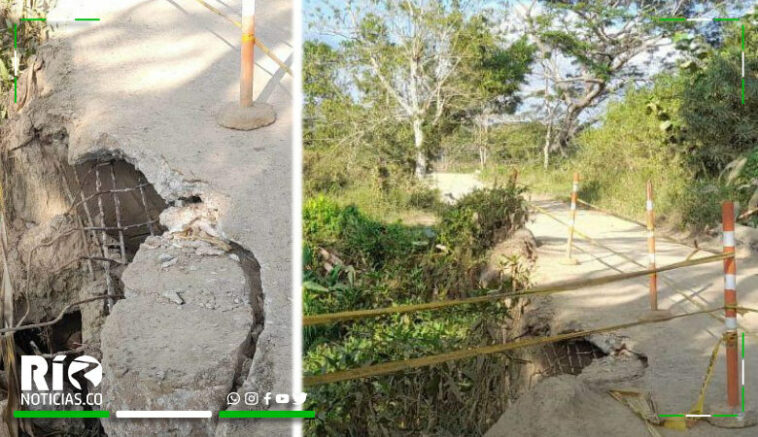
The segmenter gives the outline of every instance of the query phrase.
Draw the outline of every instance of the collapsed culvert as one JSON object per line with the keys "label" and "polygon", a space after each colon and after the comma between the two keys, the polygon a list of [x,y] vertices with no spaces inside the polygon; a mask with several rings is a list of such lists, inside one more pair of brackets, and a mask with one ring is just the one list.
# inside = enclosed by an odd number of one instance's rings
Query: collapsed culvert
{"label": "collapsed culvert", "polygon": [[67,163],[67,135],[61,130],[51,134],[37,133],[26,143],[19,145],[4,144],[2,167],[3,206],[10,278],[16,291],[14,310],[17,322],[41,322],[54,319],[68,304],[98,295],[111,296],[100,303],[107,310],[122,293],[119,285],[120,275],[134,256],[141,243],[150,235],[160,235],[163,231],[158,219],[166,204],[141,172],[124,160],[106,157],[72,166]]}
{"label": "collapsed culvert", "polygon": [[[237,389],[248,376],[257,337],[263,329],[263,298],[259,264],[251,252],[227,240],[217,229],[218,212],[206,205],[198,194],[165,202],[142,173],[126,160],[102,154],[71,167],[67,161],[67,136],[63,130],[52,135],[37,131],[25,144],[3,144],[3,212],[6,229],[8,272],[14,286],[13,324],[42,324],[41,329],[25,329],[14,333],[18,354],[76,357],[85,353],[102,360],[104,379],[101,387],[85,387],[79,392],[96,391],[104,397],[103,409],[224,409],[227,394]],[[34,421],[29,430],[38,433],[109,435],[214,435],[215,421],[176,425],[172,420],[109,426],[105,431],[97,421],[81,421]],[[87,299],[87,303],[69,306]]]}
{"label": "collapsed culvert", "polygon": [[[37,355],[49,359],[65,359],[66,366],[73,358],[84,354],[100,357],[100,329],[114,303],[123,293],[120,283],[121,275],[146,237],[164,232],[157,219],[166,205],[141,172],[124,160],[108,157],[71,166],[67,161],[67,136],[64,130],[32,129],[33,134],[20,141],[18,137],[4,136],[2,146],[2,223],[3,249],[0,253],[4,267],[0,271],[11,284],[12,306],[6,298],[3,325],[18,327],[12,335],[16,360],[25,355]],[[78,435],[85,432],[96,435],[100,427],[96,420],[39,420],[26,424],[21,433],[58,433]],[[11,409],[40,409],[34,405],[24,404],[23,393],[11,396],[13,373],[5,372],[2,385],[6,394],[3,405]],[[80,383],[79,390],[67,385],[63,393],[86,395],[89,387]],[[30,394],[38,394],[37,387]]]}

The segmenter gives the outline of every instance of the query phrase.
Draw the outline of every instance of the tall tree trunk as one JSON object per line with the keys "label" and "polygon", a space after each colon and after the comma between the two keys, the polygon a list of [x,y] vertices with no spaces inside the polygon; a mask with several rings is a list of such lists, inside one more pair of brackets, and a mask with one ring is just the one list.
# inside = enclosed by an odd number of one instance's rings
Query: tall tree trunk
{"label": "tall tree trunk", "polygon": [[415,174],[418,179],[422,179],[426,176],[427,166],[427,158],[423,147],[424,143],[424,134],[422,126],[422,120],[419,118],[413,118],[413,126],[414,142],[416,155],[415,170]]}
{"label": "tall tree trunk", "polygon": [[556,139],[553,143],[553,150],[556,150],[560,152],[562,156],[566,157],[566,149],[573,138],[573,137],[576,132],[576,127],[577,121],[584,107],[570,106],[567,111],[557,133]]}
{"label": "tall tree trunk", "polygon": [[549,163],[549,156],[552,137],[552,121],[549,121],[546,132],[545,138],[545,142],[543,150],[543,169],[547,170]]}

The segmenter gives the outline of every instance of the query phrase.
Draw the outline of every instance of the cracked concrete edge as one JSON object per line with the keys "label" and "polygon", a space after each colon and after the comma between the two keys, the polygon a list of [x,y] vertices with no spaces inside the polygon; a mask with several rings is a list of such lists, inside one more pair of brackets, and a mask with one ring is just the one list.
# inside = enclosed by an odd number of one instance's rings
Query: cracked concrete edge
{"label": "cracked concrete edge", "polygon": [[[93,133],[77,123],[73,103],[75,99],[69,88],[70,80],[69,75],[73,67],[70,60],[71,48],[65,41],[52,39],[42,46],[37,54],[41,79],[36,81],[33,99],[12,109],[11,117],[17,117],[29,128],[22,132],[16,131],[15,135],[32,135],[33,126],[50,122],[59,123],[69,134],[69,144],[80,143],[76,148],[69,147],[68,163],[74,165],[105,154],[125,160],[142,172],[161,197],[168,201],[197,195],[210,205],[222,205],[230,201],[227,196],[210,190],[208,184],[196,177],[187,178],[180,172],[171,168],[161,155],[144,151],[138,156],[130,156],[121,149],[118,139],[103,133]],[[280,349],[278,345],[291,343],[292,326],[285,329],[268,316],[256,344],[256,351],[246,379],[240,390],[279,393],[292,393],[293,383],[291,377],[292,362],[281,363],[270,351]],[[284,263],[262,263],[260,267],[261,282],[264,288],[264,314],[271,314],[279,309],[291,307],[287,295],[280,293],[267,293],[265,288],[278,289],[291,286],[288,282],[291,265]],[[269,435],[290,435],[291,421],[264,421],[266,426],[260,426],[262,421],[256,420],[244,424],[225,422],[217,427],[216,436]],[[254,248],[248,248],[238,242],[242,239],[234,236],[227,238],[255,255]],[[217,224],[222,234],[224,218],[220,217]],[[288,272],[286,280],[278,281],[284,276],[276,272]],[[44,117],[48,121],[33,120],[32,117]],[[46,70],[55,71],[62,74],[45,74]],[[32,75],[34,71],[27,71],[22,74]]]}

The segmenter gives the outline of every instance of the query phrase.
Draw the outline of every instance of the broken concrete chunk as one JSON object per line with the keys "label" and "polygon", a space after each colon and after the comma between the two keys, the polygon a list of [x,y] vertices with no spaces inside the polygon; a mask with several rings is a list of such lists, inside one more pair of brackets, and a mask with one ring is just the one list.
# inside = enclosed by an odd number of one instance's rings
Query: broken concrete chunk
{"label": "broken concrete chunk", "polygon": [[[139,410],[164,409],[210,410],[215,413],[225,407],[227,394],[232,390],[234,381],[249,353],[252,313],[248,309],[240,308],[223,313],[196,306],[179,306],[159,302],[151,295],[143,295],[119,301],[106,321],[102,334],[103,366],[103,408],[112,411],[123,409]],[[170,420],[128,421],[111,420],[102,422],[109,437],[143,436],[213,436],[215,431],[215,422],[208,420]]]}
{"label": "broken concrete chunk", "polygon": [[178,258],[174,258],[170,260],[162,263],[161,266],[162,269],[166,269],[178,263]]}
{"label": "broken concrete chunk", "polygon": [[164,297],[170,301],[179,305],[183,305],[184,301],[181,297],[178,292],[171,290],[166,290],[161,293],[161,296]]}
{"label": "broken concrete chunk", "polygon": [[[629,421],[628,417],[634,417],[632,412],[620,403],[612,401],[606,392],[596,391],[579,378],[569,375],[562,375],[542,380],[536,387],[521,397],[503,414],[495,425],[486,433],[484,437],[504,437],[508,436],[539,437],[555,434],[555,430],[560,430],[560,435],[573,436],[602,437],[611,435],[618,436],[637,436],[646,435],[645,422],[641,420]],[[602,419],[587,421],[585,417],[594,417]],[[630,423],[634,424],[633,428],[628,427]]]}
{"label": "broken concrete chunk", "polygon": [[198,203],[185,206],[176,206],[168,208],[161,213],[160,220],[162,224],[168,228],[169,232],[174,233],[179,233],[189,231],[202,231],[213,237],[219,238],[223,238],[222,234],[217,228],[217,211],[213,210],[203,203]]}
{"label": "broken concrete chunk", "polygon": [[209,245],[199,246],[195,251],[196,255],[201,256],[220,256],[226,252],[220,249],[216,248]]}
{"label": "broken concrete chunk", "polygon": [[[165,299],[178,304],[173,293],[179,293],[184,305],[196,305],[207,309],[209,304],[215,309],[226,310],[242,306],[244,302],[249,302],[250,298],[242,265],[225,256],[209,256],[197,255],[195,251],[187,251],[182,248],[165,247],[157,258],[154,252],[139,251],[130,265],[123,273],[124,295],[128,298],[140,295],[153,295],[157,301]],[[185,269],[167,268],[175,264],[189,267]],[[211,249],[210,245],[205,242],[203,247]],[[213,273],[223,271],[221,276]],[[238,298],[238,304],[233,300]]]}
{"label": "broken concrete chunk", "polygon": [[161,241],[160,237],[154,236],[150,236],[142,243],[141,247],[147,249],[152,250],[161,247]]}

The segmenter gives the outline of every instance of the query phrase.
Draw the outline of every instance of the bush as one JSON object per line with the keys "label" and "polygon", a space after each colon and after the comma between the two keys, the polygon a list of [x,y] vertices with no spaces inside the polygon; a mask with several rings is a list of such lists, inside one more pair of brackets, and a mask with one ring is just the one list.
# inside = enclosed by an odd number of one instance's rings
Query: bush
{"label": "bush", "polygon": [[[424,302],[453,295],[474,296],[488,292],[478,289],[476,279],[484,254],[488,248],[524,224],[527,215],[520,187],[507,187],[475,192],[463,198],[458,204],[441,208],[442,221],[437,227],[413,227],[379,222],[352,205],[344,206],[322,195],[310,200],[304,205],[304,312],[314,314]],[[506,376],[507,356],[492,356],[434,366],[382,377],[319,386],[309,389],[308,407],[317,410],[317,419],[306,422],[306,432],[310,435],[409,435],[429,434],[476,435],[484,433],[504,410],[506,399],[502,392]],[[313,327],[304,330],[304,370],[306,374],[316,374],[496,343],[488,327],[505,324],[509,315],[499,303],[362,320],[355,323]],[[437,244],[446,244],[447,250],[439,250]]]}
{"label": "bush", "polygon": [[528,219],[528,207],[522,195],[525,190],[521,187],[511,185],[490,189],[477,190],[465,196],[454,205],[443,212],[440,224],[440,242],[451,247],[471,250],[474,255],[481,255],[484,251],[516,230],[522,228]]}
{"label": "bush", "polygon": [[523,122],[519,123],[509,123],[500,125],[495,127],[490,134],[490,140],[492,144],[493,155],[499,162],[508,161],[516,161],[522,163],[541,162],[542,158],[542,149],[544,142],[546,133],[546,129],[545,125],[539,122]]}

